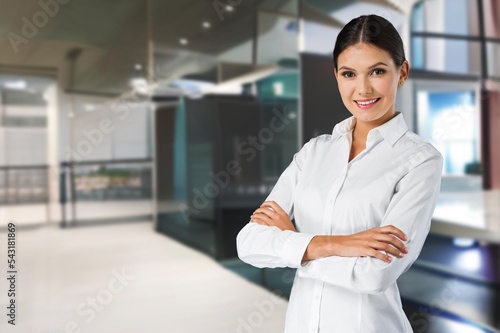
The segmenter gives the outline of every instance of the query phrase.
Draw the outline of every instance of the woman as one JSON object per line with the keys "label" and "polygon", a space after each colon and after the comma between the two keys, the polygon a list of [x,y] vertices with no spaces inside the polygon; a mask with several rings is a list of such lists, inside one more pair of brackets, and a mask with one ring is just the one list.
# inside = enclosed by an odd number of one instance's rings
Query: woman
{"label": "woman", "polygon": [[282,174],[267,199],[253,214],[250,221],[237,235],[238,256],[244,261],[257,267],[297,267],[286,316],[285,332],[393,333],[412,332],[410,323],[403,311],[396,280],[416,260],[426,239],[440,186],[443,161],[442,155],[428,142],[408,129],[401,112],[395,110],[396,91],[408,79],[409,65],[405,57],[402,40],[392,24],[380,16],[368,15],[353,19],[339,33],[333,53],[334,72],[343,102],[352,116],[335,125],[331,134],[324,134],[312,139],[302,147]]}

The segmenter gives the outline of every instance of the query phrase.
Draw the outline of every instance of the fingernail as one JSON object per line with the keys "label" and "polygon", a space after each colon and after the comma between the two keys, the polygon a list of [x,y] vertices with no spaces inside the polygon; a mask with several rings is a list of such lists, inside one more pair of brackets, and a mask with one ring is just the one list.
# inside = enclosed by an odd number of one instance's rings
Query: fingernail
{"label": "fingernail", "polygon": [[389,262],[392,261],[392,257],[388,257],[388,260]]}
{"label": "fingernail", "polygon": [[404,257],[406,255],[404,253],[400,253],[399,255],[400,257]]}
{"label": "fingernail", "polygon": [[405,252],[408,253],[408,249],[409,248],[405,247]]}

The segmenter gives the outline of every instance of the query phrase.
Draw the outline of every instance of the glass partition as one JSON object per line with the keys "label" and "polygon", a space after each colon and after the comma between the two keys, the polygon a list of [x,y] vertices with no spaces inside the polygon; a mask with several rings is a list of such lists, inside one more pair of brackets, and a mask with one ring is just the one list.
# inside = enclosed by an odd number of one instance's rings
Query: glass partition
{"label": "glass partition", "polygon": [[61,201],[65,212],[63,222],[65,226],[86,223],[93,223],[108,220],[147,219],[151,218],[152,210],[151,200],[152,196],[152,171],[151,160],[117,160],[113,161],[91,161],[63,164],[62,169],[66,171],[63,175],[62,185],[65,190],[61,194]]}

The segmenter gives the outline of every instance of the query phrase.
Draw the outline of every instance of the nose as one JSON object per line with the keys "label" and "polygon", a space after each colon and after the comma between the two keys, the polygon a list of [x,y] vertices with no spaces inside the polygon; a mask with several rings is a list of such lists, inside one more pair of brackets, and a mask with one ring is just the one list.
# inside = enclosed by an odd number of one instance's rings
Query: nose
{"label": "nose", "polygon": [[371,86],[368,78],[364,77],[359,80],[360,81],[358,84],[358,93],[360,96],[372,94],[372,88]]}

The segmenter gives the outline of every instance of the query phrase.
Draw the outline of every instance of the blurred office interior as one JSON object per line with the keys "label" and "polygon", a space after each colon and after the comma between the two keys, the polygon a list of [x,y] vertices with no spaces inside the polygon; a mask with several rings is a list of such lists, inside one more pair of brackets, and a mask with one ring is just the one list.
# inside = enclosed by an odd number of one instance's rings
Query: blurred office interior
{"label": "blurred office interior", "polygon": [[[5,240],[8,222],[14,222],[18,230],[19,282],[19,332],[189,332],[282,332],[286,307],[294,272],[290,269],[256,269],[237,259],[235,238],[255,208],[263,202],[296,151],[309,139],[332,131],[335,124],[352,115],[343,106],[332,70],[332,53],[337,34],[349,20],[363,14],[377,14],[390,20],[402,35],[411,69],[409,79],[397,94],[396,109],[402,112],[410,129],[430,141],[445,157],[441,190],[427,241],[419,259],[398,281],[404,308],[416,332],[461,333],[498,332],[500,328],[500,53],[500,0],[133,0],[74,0],[0,1],[0,240]],[[124,266],[133,277],[111,300],[104,300],[107,283]],[[5,291],[0,284],[0,305],[6,304]],[[97,295],[98,304],[92,309],[86,301]],[[0,258],[6,258],[5,242],[0,242]],[[269,314],[259,304],[273,304]],[[2,320],[0,329],[11,329]]]}

